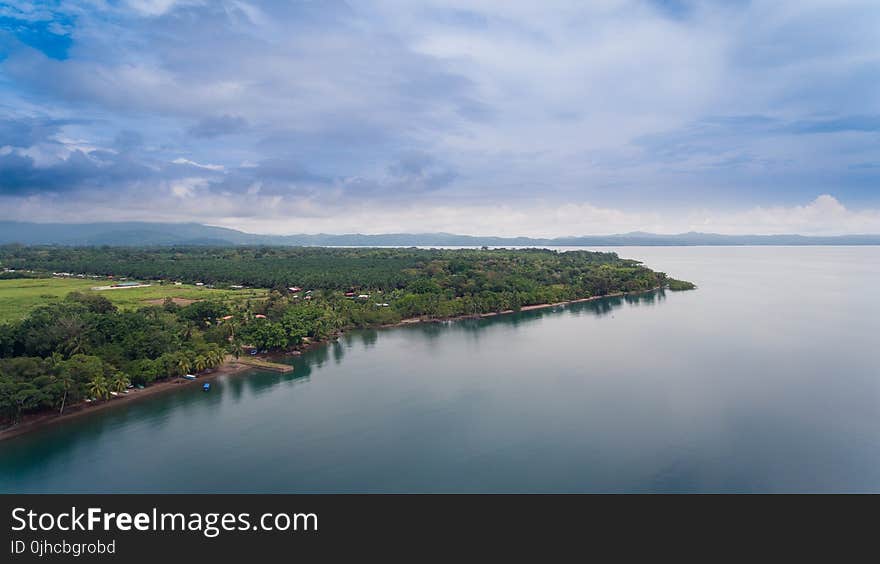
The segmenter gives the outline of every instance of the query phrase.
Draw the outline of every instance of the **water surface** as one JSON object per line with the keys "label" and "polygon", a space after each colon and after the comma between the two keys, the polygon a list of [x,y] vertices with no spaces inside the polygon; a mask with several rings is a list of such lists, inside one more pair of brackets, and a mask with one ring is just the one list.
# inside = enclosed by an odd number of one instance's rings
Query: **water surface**
{"label": "water surface", "polygon": [[698,291],[618,298],[486,319],[351,333],[336,343],[296,358],[293,374],[256,373],[220,377],[207,394],[195,387],[73,420],[69,424],[0,442],[0,492],[654,492],[880,491],[880,304],[875,294],[880,278],[880,247],[625,247],[617,252],[699,285]]}

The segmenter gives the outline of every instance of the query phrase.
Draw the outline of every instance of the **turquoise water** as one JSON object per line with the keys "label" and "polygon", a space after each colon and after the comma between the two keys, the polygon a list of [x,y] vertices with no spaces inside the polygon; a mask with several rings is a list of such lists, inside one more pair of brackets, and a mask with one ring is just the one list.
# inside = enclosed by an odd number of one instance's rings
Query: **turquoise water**
{"label": "turquoise water", "polygon": [[297,357],[293,374],[253,373],[218,378],[208,394],[195,387],[73,420],[69,424],[0,442],[0,492],[644,492],[880,491],[880,305],[875,291],[880,281],[880,247],[702,247],[617,249],[622,256],[643,259],[649,266],[698,283],[698,291],[611,299],[494,318],[352,333],[335,343]]}

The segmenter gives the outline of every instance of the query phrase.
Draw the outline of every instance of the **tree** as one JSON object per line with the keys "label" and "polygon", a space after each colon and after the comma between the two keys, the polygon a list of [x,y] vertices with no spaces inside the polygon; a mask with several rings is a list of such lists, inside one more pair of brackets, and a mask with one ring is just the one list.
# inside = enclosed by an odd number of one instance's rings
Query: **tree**
{"label": "tree", "polygon": [[59,411],[59,415],[62,415],[67,399],[69,393],[76,383],[72,374],[66,370],[61,370],[55,377],[57,381],[63,390],[63,395]]}
{"label": "tree", "polygon": [[186,375],[191,369],[191,363],[189,359],[182,353],[178,355],[176,366],[178,372],[178,376]]}
{"label": "tree", "polygon": [[18,388],[14,395],[14,401],[16,408],[15,417],[15,421],[19,421],[23,412],[38,407],[41,401],[41,395],[39,390],[35,387],[29,384],[21,384]]}
{"label": "tree", "polygon": [[231,345],[231,351],[233,355],[236,359],[240,358],[243,352],[243,348],[241,342],[238,340],[234,340]]}
{"label": "tree", "polygon": [[113,377],[110,382],[109,386],[112,391],[119,392],[123,392],[127,389],[131,382],[122,372],[117,372]]}
{"label": "tree", "polygon": [[[91,381],[98,377],[103,377],[105,372],[105,364],[100,357],[78,354],[66,360],[60,361],[55,365],[57,370],[56,381],[61,387],[63,391],[60,412],[63,412],[64,407],[71,398],[75,401],[81,398],[81,394]],[[52,359],[47,359],[51,363]]]}
{"label": "tree", "polygon": [[215,348],[208,352],[207,356],[209,363],[211,367],[215,367],[221,365],[225,360],[225,353],[219,348]]}
{"label": "tree", "polygon": [[203,355],[198,355],[194,360],[193,367],[196,372],[202,372],[208,367],[208,363],[207,358]]}
{"label": "tree", "polygon": [[88,384],[88,392],[94,397],[100,399],[104,399],[108,397],[109,393],[109,384],[106,378],[102,375],[97,375]]}
{"label": "tree", "polygon": [[245,341],[259,349],[272,350],[283,348],[287,346],[288,342],[287,335],[281,325],[270,321],[261,319],[246,326],[243,331],[242,337]]}

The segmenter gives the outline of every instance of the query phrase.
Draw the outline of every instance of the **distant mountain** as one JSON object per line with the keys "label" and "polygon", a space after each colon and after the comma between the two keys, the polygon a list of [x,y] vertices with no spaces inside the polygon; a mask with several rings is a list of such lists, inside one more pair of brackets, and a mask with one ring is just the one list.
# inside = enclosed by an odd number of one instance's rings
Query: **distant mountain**
{"label": "distant mountain", "polygon": [[0,244],[91,246],[155,246],[188,245],[217,246],[242,245],[335,246],[583,246],[587,247],[610,246],[779,245],[880,245],[880,235],[811,236],[795,235],[723,235],[692,232],[672,235],[665,235],[637,232],[615,235],[548,238],[471,236],[442,233],[365,235],[361,234],[304,234],[280,236],[252,234],[232,229],[189,223],[119,222],[75,224],[0,221]]}

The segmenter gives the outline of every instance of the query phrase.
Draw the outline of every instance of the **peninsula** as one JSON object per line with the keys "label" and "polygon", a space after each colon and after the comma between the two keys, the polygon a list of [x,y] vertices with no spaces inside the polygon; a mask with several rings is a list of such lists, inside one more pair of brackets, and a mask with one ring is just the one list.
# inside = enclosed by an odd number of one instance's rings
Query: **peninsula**
{"label": "peninsula", "polygon": [[333,339],[346,329],[500,314],[653,289],[688,290],[695,286],[649,269],[637,261],[619,258],[615,253],[583,251],[560,252],[543,249],[363,249],[276,247],[24,247],[0,246],[0,299],[23,285],[39,283],[56,291],[68,284],[73,291],[62,297],[46,293],[31,309],[0,324],[0,424],[10,429],[25,419],[63,413],[73,405],[95,404],[164,382],[162,388],[186,375],[228,367],[238,358],[292,351]]}

